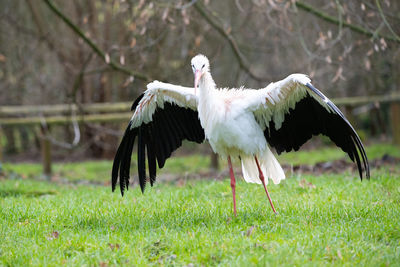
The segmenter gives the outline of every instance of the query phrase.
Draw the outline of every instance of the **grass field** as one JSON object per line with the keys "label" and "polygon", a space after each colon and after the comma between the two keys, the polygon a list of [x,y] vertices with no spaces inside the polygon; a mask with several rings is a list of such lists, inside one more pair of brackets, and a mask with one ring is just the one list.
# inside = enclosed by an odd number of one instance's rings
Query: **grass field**
{"label": "grass field", "polygon": [[279,214],[274,215],[267,201],[263,188],[259,185],[247,184],[240,180],[237,184],[238,216],[232,217],[232,203],[229,179],[196,181],[189,181],[183,184],[165,183],[156,185],[152,188],[148,187],[143,196],[137,187],[132,189],[122,198],[119,193],[112,194],[110,188],[102,186],[48,183],[27,178],[0,180],[0,266],[55,265],[75,266],[152,265],[223,265],[241,266],[254,265],[321,265],[398,266],[400,262],[400,178],[398,174],[382,169],[373,171],[371,180],[362,182],[353,174],[313,176],[307,175],[290,177],[279,185],[270,185],[269,190]]}
{"label": "grass field", "polygon": [[[100,161],[72,162],[54,163],[53,168],[54,176],[63,178],[69,181],[78,181],[83,180],[87,181],[104,183],[110,181],[110,171],[112,166],[112,162],[108,160]],[[292,165],[310,164],[312,165],[319,162],[324,162],[341,159],[348,159],[347,155],[335,146],[330,146],[315,150],[302,150],[295,153],[284,153],[278,156],[279,163],[294,164]],[[210,165],[210,157],[207,155],[190,155],[183,157],[171,157],[166,163],[165,167],[157,173],[162,174],[173,174],[181,176],[188,174],[203,172],[208,170]],[[2,167],[11,177],[32,178],[36,178],[40,176],[42,171],[42,166],[37,163],[4,163]],[[380,158],[385,154],[400,158],[400,149],[390,144],[375,144],[366,147],[367,153],[370,160]],[[132,164],[132,170],[136,172],[136,155],[133,155]],[[226,160],[220,160],[221,169],[227,169]],[[241,166],[236,163],[235,167],[239,168]]]}

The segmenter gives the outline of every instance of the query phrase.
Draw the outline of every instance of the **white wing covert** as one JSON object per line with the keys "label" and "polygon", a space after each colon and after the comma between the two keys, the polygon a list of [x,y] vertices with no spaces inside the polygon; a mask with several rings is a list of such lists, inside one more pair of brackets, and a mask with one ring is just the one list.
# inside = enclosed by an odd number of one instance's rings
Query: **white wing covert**
{"label": "white wing covert", "polygon": [[156,161],[158,164],[158,168],[162,168],[172,152],[182,145],[182,140],[187,140],[199,143],[203,142],[205,138],[204,130],[201,126],[198,116],[197,107],[197,97],[193,93],[195,89],[188,87],[184,87],[155,81],[147,85],[148,89],[134,101],[131,109],[134,113],[129,123],[116,154],[113,164],[112,173],[112,190],[114,191],[119,178],[121,194],[123,195],[125,189],[129,186],[131,156],[136,137],[138,137],[137,147],[139,183],[143,193],[147,181],[146,176],[146,154],[149,173],[149,179],[152,186],[156,178]]}
{"label": "white wing covert", "polygon": [[351,125],[340,110],[331,101],[312,85],[310,80],[306,75],[300,74],[293,74],[282,80],[271,84],[265,88],[258,90],[254,90],[249,96],[247,109],[252,111],[257,121],[264,131],[264,135],[269,145],[275,148],[278,154],[284,151],[288,152],[292,150],[296,151],[313,136],[321,134],[327,136],[339,147],[348,154],[351,160],[356,163],[359,171],[360,177],[362,179],[363,168],[368,179],[369,177],[369,163],[363,146],[359,137]]}

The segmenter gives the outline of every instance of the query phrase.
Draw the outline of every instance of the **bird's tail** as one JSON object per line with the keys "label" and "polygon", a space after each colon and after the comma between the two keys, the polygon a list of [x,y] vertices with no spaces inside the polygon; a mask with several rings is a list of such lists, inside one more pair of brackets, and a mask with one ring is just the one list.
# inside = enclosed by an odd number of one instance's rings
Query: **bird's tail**
{"label": "bird's tail", "polygon": [[[268,179],[271,179],[275,184],[279,184],[281,180],[285,179],[285,175],[283,170],[276,158],[269,148],[267,147],[266,151],[262,154],[258,155],[257,156],[260,166],[265,178],[265,183],[268,184]],[[259,178],[259,174],[257,166],[255,160],[253,156],[250,156],[241,158],[242,166],[242,170],[243,176],[246,182],[252,183],[256,183],[261,184],[261,180]]]}

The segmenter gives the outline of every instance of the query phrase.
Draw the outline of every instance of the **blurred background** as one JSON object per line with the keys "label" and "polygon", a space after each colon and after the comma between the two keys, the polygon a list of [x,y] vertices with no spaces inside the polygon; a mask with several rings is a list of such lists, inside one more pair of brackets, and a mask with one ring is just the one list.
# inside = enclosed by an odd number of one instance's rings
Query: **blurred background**
{"label": "blurred background", "polygon": [[[4,170],[25,175],[36,175],[43,172],[50,176],[63,176],[68,169],[66,162],[102,160],[100,165],[86,165],[84,169],[77,170],[76,175],[83,175],[88,168],[103,169],[104,179],[108,179],[112,159],[130,116],[130,104],[144,90],[147,83],[153,79],[190,86],[194,83],[189,60],[198,53],[204,54],[211,60],[211,70],[218,87],[245,87],[258,88],[297,72],[308,74],[316,87],[320,89],[342,109],[367,145],[378,143],[396,151],[400,142],[400,45],[400,2],[392,0],[362,0],[358,1],[324,0],[281,1],[275,0],[195,0],[191,1],[101,0],[66,1],[56,0],[22,0],[16,1],[0,0],[0,160]],[[198,146],[186,143],[177,155],[194,155],[194,161],[189,164],[217,167],[218,161],[207,144]],[[315,139],[304,148],[322,148],[329,143],[322,139]],[[205,159],[201,165],[196,155],[203,155]]]}

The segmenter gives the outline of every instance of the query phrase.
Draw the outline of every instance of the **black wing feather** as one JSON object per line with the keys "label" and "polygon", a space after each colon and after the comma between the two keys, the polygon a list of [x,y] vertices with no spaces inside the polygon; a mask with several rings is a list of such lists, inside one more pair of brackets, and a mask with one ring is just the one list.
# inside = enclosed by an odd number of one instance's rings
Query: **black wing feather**
{"label": "black wing feather", "polygon": [[146,137],[147,142],[146,143],[147,158],[148,162],[149,173],[150,183],[152,187],[154,182],[155,182],[156,176],[156,154],[154,146],[154,138],[152,138],[152,127],[148,126],[147,128]]}
{"label": "black wing feather", "polygon": [[[132,153],[134,141],[135,141],[136,131],[132,131],[129,136],[127,144],[122,155],[122,160],[120,170],[120,178],[122,175],[124,182],[125,180],[125,186],[127,190],[129,187],[129,182],[130,176],[129,171],[129,167],[131,163],[131,157],[126,156],[132,154]],[[123,182],[119,185],[123,187]]]}
{"label": "black wing feather", "polygon": [[148,163],[149,173],[150,183],[152,187],[156,179],[156,157],[153,146],[153,144],[151,141],[146,143],[146,148],[148,159]]}
{"label": "black wing feather", "polygon": [[127,144],[128,136],[127,132],[130,131],[130,126],[128,126],[123,137],[115,155],[112,170],[112,182],[111,180],[112,186],[112,191],[116,190],[115,189],[118,178],[118,173],[122,156],[122,150],[125,149],[125,148]]}
{"label": "black wing feather", "polygon": [[120,183],[120,187],[121,193],[123,196],[125,187],[129,184],[129,175],[130,161],[131,157],[127,157],[127,155],[131,155],[134,141],[137,134],[137,130],[131,130],[131,124],[129,123],[122,140],[119,146],[114,159],[112,170],[112,191],[115,190],[118,179],[118,173],[119,171]]}
{"label": "black wing feather", "polygon": [[[139,126],[138,137],[138,153],[137,151],[138,157],[138,168],[139,182],[141,189],[141,190],[143,194],[145,188],[146,182],[146,171],[145,166],[146,168],[145,155],[145,149],[146,141],[147,141],[144,133],[146,130],[146,126],[148,125],[144,125],[140,127]],[[130,157],[131,155],[127,156]]]}
{"label": "black wing feather", "polygon": [[149,125],[152,130],[152,136],[151,134],[152,141],[153,145],[154,143],[156,157],[159,168],[161,168],[164,166],[166,158],[165,155],[162,137],[160,136],[161,132],[159,129],[163,129],[159,123],[159,113],[158,115],[157,113],[153,115],[153,123]]}
{"label": "black wing feather", "polygon": [[142,93],[133,103],[131,107],[131,111],[134,111],[139,103],[142,99],[144,97],[144,93]]}
{"label": "black wing feather", "polygon": [[[164,108],[156,108],[151,121],[134,128],[129,124],[122,139],[114,159],[112,171],[112,189],[114,192],[118,179],[119,172],[120,188],[122,196],[125,189],[128,185],[131,159],[134,143],[136,136],[138,141],[137,145],[138,149],[138,170],[139,182],[142,192],[144,192],[146,183],[146,152],[147,156],[150,182],[152,186],[156,179],[156,162],[158,163],[158,167],[162,168],[172,152],[182,145],[182,140],[187,140],[199,143],[203,142],[205,138],[205,134],[198,117],[198,112],[188,108],[184,108],[170,103],[164,103]],[[132,106],[132,110],[135,110],[143,95],[140,95],[135,101]]]}
{"label": "black wing feather", "polygon": [[[137,133],[137,129],[132,131],[131,126],[131,122],[130,122],[124,133],[123,138],[118,148],[113,162],[111,183],[112,185],[112,190],[114,193],[118,179],[118,171],[120,171],[120,187],[121,193],[123,196],[125,186],[129,186],[129,175],[130,163],[133,146]],[[144,97],[144,92],[134,101],[131,107],[131,111],[135,110],[140,100]],[[126,156],[129,155],[129,157]]]}
{"label": "black wing feather", "polygon": [[277,153],[288,152],[292,150],[296,151],[313,136],[321,134],[327,136],[339,147],[348,154],[351,160],[356,162],[361,180],[363,176],[362,168],[364,170],[368,179],[370,175],[369,163],[363,146],[359,137],[351,125],[340,110],[318,90],[310,84],[305,85],[325,102],[335,112],[330,112],[308,93],[306,96],[296,103],[294,109],[290,109],[285,115],[284,120],[280,128],[276,129],[274,121],[272,119],[264,132],[268,143],[276,149]]}

